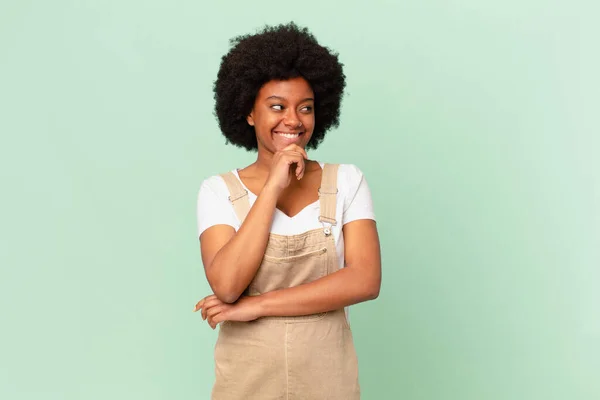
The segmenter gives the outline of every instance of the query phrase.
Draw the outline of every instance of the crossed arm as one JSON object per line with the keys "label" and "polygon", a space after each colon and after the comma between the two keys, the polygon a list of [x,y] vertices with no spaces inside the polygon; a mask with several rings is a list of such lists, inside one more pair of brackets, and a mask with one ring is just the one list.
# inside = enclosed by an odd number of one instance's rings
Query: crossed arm
{"label": "crossed arm", "polygon": [[240,297],[258,270],[266,247],[277,196],[266,188],[259,196],[237,233],[231,226],[217,225],[205,230],[200,239],[202,257],[208,281],[214,294],[206,297],[196,304],[194,311],[202,310],[202,318],[208,320],[209,325],[214,329],[217,324],[226,320],[237,321],[248,321],[267,316],[291,316],[304,315],[335,310],[354,304],[378,298],[381,282],[381,260],[379,239],[375,221],[367,219],[353,221],[344,225],[343,230],[345,246],[345,268],[309,283],[291,288],[282,289],[255,296]]}

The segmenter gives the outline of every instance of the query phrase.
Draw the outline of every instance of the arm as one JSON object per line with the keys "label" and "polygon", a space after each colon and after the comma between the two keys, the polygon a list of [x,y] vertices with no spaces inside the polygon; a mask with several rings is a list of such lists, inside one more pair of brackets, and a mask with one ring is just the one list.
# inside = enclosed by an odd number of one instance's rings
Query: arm
{"label": "arm", "polygon": [[307,153],[297,145],[291,145],[274,155],[269,175],[264,186],[238,231],[227,225],[215,225],[205,230],[200,237],[200,244],[202,259],[207,279],[211,288],[218,299],[225,303],[232,303],[237,300],[253,279],[261,263],[268,242],[271,225],[278,198],[284,189],[290,184],[292,177],[299,179],[303,177]]}
{"label": "arm", "polygon": [[203,232],[200,238],[201,253],[207,279],[212,290],[219,299],[226,303],[235,302],[251,281],[260,265],[268,241],[271,224],[278,196],[277,192],[265,186],[259,195],[257,199],[237,233],[230,225],[215,225]]}
{"label": "arm", "polygon": [[261,316],[290,316],[305,315],[335,310],[354,304],[377,298],[379,294],[381,282],[381,265],[379,241],[375,221],[371,220],[357,220],[343,226],[346,266],[342,269],[310,283],[291,288],[282,289],[257,296]]}
{"label": "arm", "polygon": [[310,283],[291,288],[282,289],[256,296],[244,297],[234,304],[224,304],[214,296],[209,296],[197,303],[193,311],[202,310],[202,315],[214,329],[218,323],[227,320],[248,321],[265,316],[292,316],[305,315],[335,310],[354,304],[378,298],[381,282],[381,261],[379,240],[375,220],[356,220],[343,226],[346,267]]}

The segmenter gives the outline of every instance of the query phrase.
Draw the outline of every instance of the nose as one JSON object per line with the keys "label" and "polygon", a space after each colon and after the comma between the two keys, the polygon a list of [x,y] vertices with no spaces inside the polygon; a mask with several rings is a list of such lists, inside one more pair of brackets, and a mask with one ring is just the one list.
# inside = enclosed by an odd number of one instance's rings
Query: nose
{"label": "nose", "polygon": [[284,124],[289,127],[294,128],[301,126],[301,122],[295,110],[294,110],[290,108],[286,114],[284,121]]}

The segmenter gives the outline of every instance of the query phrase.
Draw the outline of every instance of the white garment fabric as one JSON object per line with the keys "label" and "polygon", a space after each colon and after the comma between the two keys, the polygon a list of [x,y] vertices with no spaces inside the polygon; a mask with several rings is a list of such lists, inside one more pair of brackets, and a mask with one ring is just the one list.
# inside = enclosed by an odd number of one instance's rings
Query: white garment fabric
{"label": "white garment fabric", "polygon": [[[361,219],[370,219],[375,220],[371,193],[366,180],[360,169],[352,164],[339,164],[337,180],[338,190],[336,205],[336,216],[337,224],[331,227],[332,233],[335,239],[339,268],[344,268],[344,242],[342,228],[346,223]],[[240,228],[241,223],[236,215],[232,205],[228,198],[229,192],[225,182],[221,176],[217,175],[204,179],[199,190],[197,200],[197,238],[211,226],[223,224],[232,226],[236,231]],[[271,233],[282,235],[294,235],[323,227],[319,221],[320,205],[318,200],[303,209],[293,217],[289,217],[279,209],[275,210],[272,226]],[[251,208],[258,197],[248,190],[242,182],[242,185],[247,191]],[[237,169],[232,171],[239,180]],[[320,163],[322,169],[324,164]]]}

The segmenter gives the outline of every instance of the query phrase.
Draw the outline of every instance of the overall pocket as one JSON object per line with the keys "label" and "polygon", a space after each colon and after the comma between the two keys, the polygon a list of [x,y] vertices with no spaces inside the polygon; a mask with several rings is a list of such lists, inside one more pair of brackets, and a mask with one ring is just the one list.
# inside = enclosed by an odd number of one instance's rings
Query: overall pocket
{"label": "overall pocket", "polygon": [[306,253],[285,257],[276,257],[265,255],[262,263],[249,287],[249,295],[257,295],[275,290],[292,287],[311,282],[324,276],[327,274],[327,248],[323,247]]}

